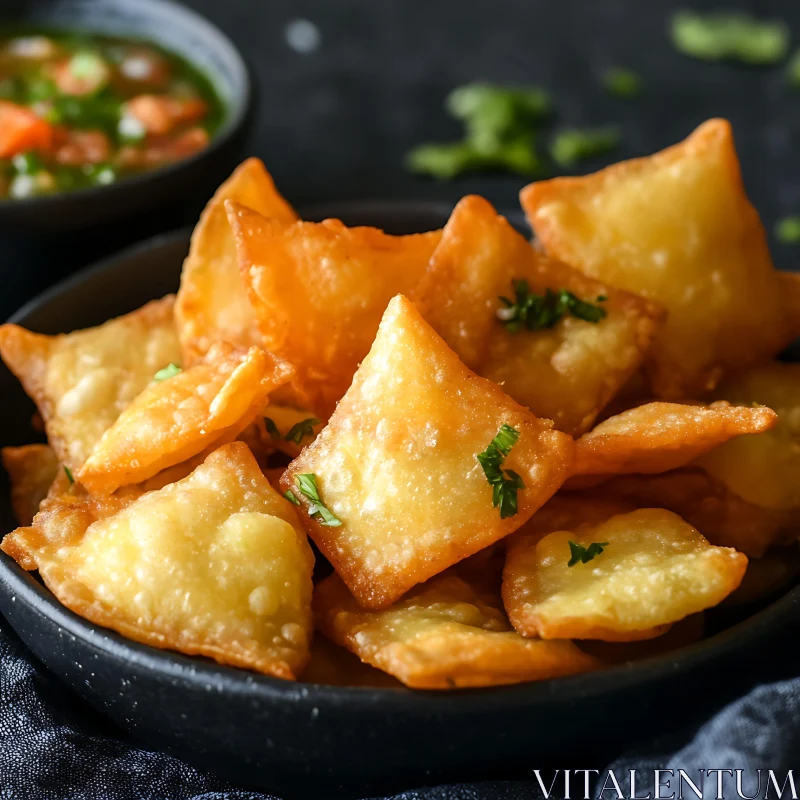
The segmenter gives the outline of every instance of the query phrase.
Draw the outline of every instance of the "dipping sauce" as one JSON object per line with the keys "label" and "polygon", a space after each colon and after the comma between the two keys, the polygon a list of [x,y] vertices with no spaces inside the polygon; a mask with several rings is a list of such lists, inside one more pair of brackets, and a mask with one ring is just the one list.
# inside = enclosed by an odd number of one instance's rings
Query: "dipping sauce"
{"label": "dipping sauce", "polygon": [[0,35],[0,198],[22,199],[112,183],[123,177],[154,169],[190,156],[207,147],[221,121],[224,109],[209,80],[197,69],[180,58],[149,43],[91,34],[27,32],[13,35]]}

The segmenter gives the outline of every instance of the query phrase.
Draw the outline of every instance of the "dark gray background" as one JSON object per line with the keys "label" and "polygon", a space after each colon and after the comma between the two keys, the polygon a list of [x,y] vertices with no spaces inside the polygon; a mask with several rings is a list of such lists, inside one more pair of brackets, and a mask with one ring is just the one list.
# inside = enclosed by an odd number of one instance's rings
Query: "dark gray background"
{"label": "dark gray background", "polygon": [[[760,16],[783,18],[793,28],[794,44],[800,48],[800,4],[797,0],[719,1],[627,0],[189,0],[188,4],[223,28],[250,59],[258,79],[259,114],[248,152],[262,156],[283,194],[299,207],[334,200],[374,199],[444,200],[452,203],[470,191],[481,193],[501,208],[517,207],[517,191],[528,181],[520,176],[473,175],[445,184],[410,175],[403,168],[403,154],[418,142],[458,137],[459,125],[444,114],[443,99],[454,86],[474,80],[541,86],[551,93],[556,110],[552,126],[619,124],[623,134],[622,146],[610,156],[581,165],[588,172],[620,158],[646,154],[682,139],[701,121],[717,114],[733,121],[747,187],[770,232],[779,217],[800,211],[800,90],[789,87],[783,67],[757,68],[695,61],[673,51],[667,32],[669,17],[684,5],[698,10],[744,8]],[[0,241],[0,320],[63,273],[143,235],[138,229],[122,226],[54,245],[47,240]],[[599,81],[604,70],[615,64],[638,70],[646,84],[644,95],[631,102],[608,97]],[[321,33],[320,47],[310,53],[298,53],[286,44],[285,26],[299,17],[312,21]],[[800,249],[777,244],[771,237],[776,261],[784,269],[794,269]],[[162,228],[196,220],[197,208],[186,207],[159,221]]]}

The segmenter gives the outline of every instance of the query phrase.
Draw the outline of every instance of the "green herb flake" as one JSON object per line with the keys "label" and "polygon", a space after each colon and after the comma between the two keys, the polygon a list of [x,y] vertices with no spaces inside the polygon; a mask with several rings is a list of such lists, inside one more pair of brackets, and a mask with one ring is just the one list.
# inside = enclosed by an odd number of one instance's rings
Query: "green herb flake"
{"label": "green herb flake", "polygon": [[168,366],[156,372],[154,376],[154,381],[160,382],[171,378],[182,372],[181,367],[174,363],[170,363]]}
{"label": "green herb flake", "polygon": [[793,245],[800,244],[800,216],[789,216],[778,221],[775,227],[775,233],[776,237],[782,244]]}
{"label": "green herb flake", "polygon": [[64,465],[63,469],[68,480],[71,485],[75,483],[75,479],[71,470],[68,466]]}
{"label": "green herb flake", "polygon": [[314,426],[320,423],[319,419],[312,417],[303,420],[293,425],[285,436],[285,440],[300,445],[302,441],[305,437],[314,437]]}
{"label": "green herb flake", "polygon": [[70,72],[75,79],[92,81],[99,80],[103,80],[107,73],[107,66],[104,60],[100,56],[93,52],[89,51],[79,51],[74,54],[69,62],[69,68]]}
{"label": "green herb flake", "polygon": [[603,553],[604,549],[610,543],[591,543],[586,547],[569,539],[569,544],[571,557],[567,566],[572,567],[580,563],[587,563],[593,560],[597,556]]}
{"label": "green herb flake", "polygon": [[265,417],[264,419],[266,431],[269,433],[270,437],[274,440],[280,439],[280,433],[278,428],[275,422],[271,418]]}
{"label": "green herb flake", "polygon": [[643,87],[643,82],[640,76],[634,71],[630,69],[622,67],[612,67],[605,72],[602,78],[603,84],[607,92],[614,96],[625,99],[630,99],[640,95]]}
{"label": "green herb flake", "polygon": [[[566,289],[555,290],[547,288],[544,295],[539,295],[531,291],[526,279],[517,279],[512,282],[514,293],[514,300],[504,297],[499,298],[503,306],[497,310],[496,314],[498,318],[510,332],[515,333],[523,329],[532,330],[548,329],[554,327],[566,313],[588,322],[597,323],[607,316],[606,310],[601,307],[582,300]],[[597,302],[603,302],[606,298],[602,295]]]}
{"label": "green herb flake", "polygon": [[507,424],[503,424],[494,438],[485,451],[477,455],[477,459],[481,466],[487,479],[493,490],[493,506],[500,509],[500,515],[502,519],[515,515],[518,509],[517,491],[526,487],[520,475],[512,470],[502,470],[502,464],[519,438],[519,431]]}
{"label": "green herb flake", "polygon": [[791,85],[795,88],[800,89],[800,50],[797,50],[791,58],[786,68],[787,77]]}
{"label": "green herb flake", "polygon": [[786,57],[790,43],[790,31],[783,21],[759,20],[743,12],[716,12],[701,14],[689,11],[680,11],[672,17],[670,31],[673,45],[679,52],[692,57],[709,61],[730,60],[752,65],[768,65],[778,63]]}
{"label": "green herb flake", "polygon": [[333,527],[337,527],[343,524],[322,502],[317,484],[317,476],[311,472],[307,474],[299,474],[295,476],[295,483],[302,494],[311,501],[311,505],[308,507],[307,512],[310,516],[319,520],[322,525]]}
{"label": "green herb flake", "polygon": [[289,489],[282,495],[294,505],[300,505],[300,502],[292,491],[293,490]]}
{"label": "green herb flake", "polygon": [[483,83],[476,83],[460,87],[452,91],[446,101],[446,108],[451,115],[463,122],[465,131],[463,140],[446,143],[421,144],[406,155],[406,166],[412,172],[428,175],[441,180],[450,180],[468,171],[481,170],[502,170],[532,177],[542,172],[543,163],[536,146],[536,131],[542,119],[549,115],[551,108],[549,96],[542,89],[535,87],[505,87]]}
{"label": "green herb flake", "polygon": [[555,134],[551,143],[550,152],[553,160],[563,168],[571,168],[577,165],[582,160],[605,154],[617,147],[621,138],[618,129],[613,127],[601,127],[579,129],[575,128],[563,129]]}

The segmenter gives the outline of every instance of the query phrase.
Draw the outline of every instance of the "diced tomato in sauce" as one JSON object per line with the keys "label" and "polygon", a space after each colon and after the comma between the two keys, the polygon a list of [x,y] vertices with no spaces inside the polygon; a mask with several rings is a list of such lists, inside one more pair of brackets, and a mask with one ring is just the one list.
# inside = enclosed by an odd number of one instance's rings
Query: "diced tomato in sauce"
{"label": "diced tomato in sauce", "polygon": [[177,127],[199,121],[207,114],[208,108],[206,103],[200,98],[177,98],[164,95],[145,94],[134,98],[127,102],[125,106],[125,113],[135,117],[143,126],[149,135],[162,136],[170,133]]}
{"label": "diced tomato in sauce", "polygon": [[58,164],[66,166],[80,166],[86,164],[94,165],[109,161],[112,149],[109,137],[100,130],[73,130],[61,129],[54,150],[54,158]]}
{"label": "diced tomato in sauce", "polygon": [[152,139],[144,147],[137,147],[127,146],[120,149],[117,158],[118,165],[126,169],[138,170],[152,168],[183,159],[193,155],[207,147],[210,139],[208,132],[204,129],[198,127],[190,129],[176,137],[163,137]]}
{"label": "diced tomato in sauce", "polygon": [[51,147],[53,140],[53,130],[50,124],[36,115],[31,109],[0,99],[0,158],[12,158],[16,155],[31,150],[46,150]]}

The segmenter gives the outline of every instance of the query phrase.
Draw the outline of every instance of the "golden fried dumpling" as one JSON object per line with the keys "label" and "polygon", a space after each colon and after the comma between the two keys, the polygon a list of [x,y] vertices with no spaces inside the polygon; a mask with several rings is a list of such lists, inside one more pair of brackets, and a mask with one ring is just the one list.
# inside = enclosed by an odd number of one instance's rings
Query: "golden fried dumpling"
{"label": "golden fried dumpling", "polygon": [[420,278],[441,236],[440,231],[404,236],[392,236],[372,227],[349,228],[336,219],[320,223],[300,222],[287,226],[273,222],[250,209],[228,202],[229,218],[236,236],[240,264],[266,347],[297,367],[299,392],[305,392],[308,402],[301,405],[327,417],[350,384],[359,362],[366,356],[389,300],[396,294],[410,291]]}
{"label": "golden fried dumpling", "polygon": [[269,485],[245,444],[233,442],[216,450],[189,476],[97,514],[97,503],[114,503],[116,494],[102,502],[86,497],[71,504],[55,502],[37,516],[32,527],[9,534],[2,548],[29,569],[37,568],[47,586],[65,606],[93,622],[115,630],[136,641],[192,655],[203,655],[223,663],[293,680],[306,665],[312,628],[311,609],[313,555],[291,505]]}
{"label": "golden fried dumpling", "polygon": [[664,472],[683,466],[727,441],[746,434],[757,434],[774,427],[778,420],[774,411],[766,407],[737,407],[720,400],[708,406],[655,402],[633,408],[605,420],[577,440],[574,473],[578,475],[603,475]]}
{"label": "golden fried dumpling", "polygon": [[128,404],[149,384],[156,372],[174,363],[180,363],[180,351],[173,323],[173,296],[168,296],[97,327],[55,336],[36,334],[12,324],[0,325],[0,355],[34,401],[44,421],[49,443],[60,461],[76,473],[101,437]]}
{"label": "golden fried dumpling", "polygon": [[669,399],[693,398],[713,389],[725,374],[762,361],[778,353],[798,332],[796,314],[784,307],[782,286],[771,260],[762,223],[745,194],[730,124],[717,118],[704,123],[684,141],[652,156],[621,162],[586,177],[564,177],[530,184],[521,192],[521,202],[539,241],[552,256],[562,259],[589,276],[656,301],[666,307],[669,315],[652,351],[648,368],[657,396]]}
{"label": "golden fried dumpling", "polygon": [[358,656],[363,661],[394,676],[408,686],[420,689],[448,689],[509,684],[580,673],[596,668],[597,662],[568,641],[551,642],[528,640],[514,632],[500,609],[489,604],[460,577],[447,573],[418,586],[389,608],[377,611],[361,608],[339,577],[333,574],[316,587],[314,601],[315,615],[323,633]]}
{"label": "golden fried dumpling", "polygon": [[252,345],[263,346],[257,324],[239,268],[234,237],[227,219],[225,200],[232,200],[282,224],[290,224],[297,219],[296,213],[278,192],[271,177],[259,159],[251,158],[243,162],[219,188],[207,205],[192,235],[190,251],[184,263],[175,308],[176,323],[186,364],[192,363],[207,352],[215,341],[225,341],[245,349]]}
{"label": "golden fried dumpling", "polygon": [[511,622],[519,633],[545,639],[599,639],[607,641],[630,641],[658,636],[672,623],[717,604],[734,591],[743,578],[748,558],[735,550],[711,545],[698,531],[675,514],[663,509],[641,509],[608,517],[606,521],[578,524],[543,535],[541,531],[521,531],[509,540],[503,582],[503,600]]}
{"label": "golden fried dumpling", "polygon": [[444,229],[441,243],[435,250],[426,273],[410,297],[424,317],[471,370],[500,384],[507,394],[539,416],[553,420],[558,429],[577,436],[589,428],[599,412],[642,363],[662,322],[663,312],[656,304],[592,279],[540,253],[481,197],[469,196],[459,202]]}
{"label": "golden fried dumpling", "polygon": [[270,392],[290,379],[293,370],[289,364],[256,347],[242,352],[226,342],[213,345],[204,357],[186,370],[153,382],[127,407],[102,437],[76,477],[92,492],[110,494],[121,486],[141,482],[167,468],[233,440],[260,415],[267,403]]}
{"label": "golden fried dumpling", "polygon": [[[574,444],[570,437],[553,429],[550,420],[541,420],[509,398],[499,386],[470,372],[404,297],[398,296],[390,302],[372,347],[326,427],[286,470],[280,484],[297,498],[302,521],[314,541],[364,607],[387,607],[414,586],[514,531],[560,487],[570,467]],[[505,457],[493,450],[496,437],[508,440]]]}

